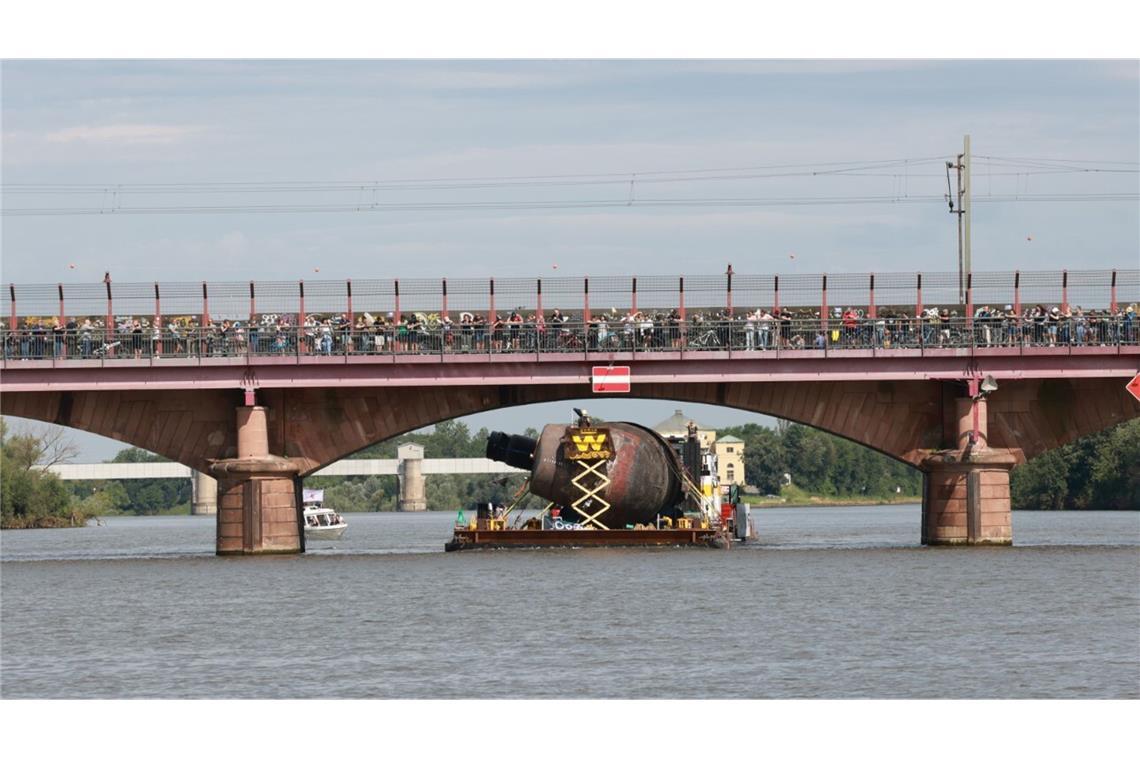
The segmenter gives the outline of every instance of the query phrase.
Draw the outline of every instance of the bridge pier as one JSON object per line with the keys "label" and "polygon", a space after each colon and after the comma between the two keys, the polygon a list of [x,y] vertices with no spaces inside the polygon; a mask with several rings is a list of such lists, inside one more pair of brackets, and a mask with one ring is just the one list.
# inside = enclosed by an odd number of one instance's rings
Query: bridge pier
{"label": "bridge pier", "polygon": [[999,450],[989,450],[983,454],[958,451],[944,452],[923,462],[924,480],[922,511],[922,543],[926,545],[1012,545],[1009,473],[1015,462],[1012,454]]}
{"label": "bridge pier", "polygon": [[266,407],[250,406],[237,409],[237,458],[214,461],[210,470],[218,480],[218,508],[216,554],[221,555],[247,555],[301,553],[304,549],[298,479],[299,466],[289,459],[269,454],[266,414]]}
{"label": "bridge pier", "polygon": [[956,448],[934,453],[920,463],[924,478],[921,539],[924,545],[1012,545],[1011,508],[1009,474],[1018,459],[1009,449],[992,449],[988,447],[988,417],[986,399],[956,398],[954,409],[957,420]]}
{"label": "bridge pier", "polygon": [[191,515],[213,515],[217,514],[218,494],[218,484],[216,479],[205,473],[198,471],[192,471],[192,488]]}
{"label": "bridge pier", "polygon": [[423,511],[427,510],[426,499],[426,481],[422,471],[423,447],[417,444],[405,444],[397,448],[398,461],[397,468],[399,485],[397,507],[398,511]]}

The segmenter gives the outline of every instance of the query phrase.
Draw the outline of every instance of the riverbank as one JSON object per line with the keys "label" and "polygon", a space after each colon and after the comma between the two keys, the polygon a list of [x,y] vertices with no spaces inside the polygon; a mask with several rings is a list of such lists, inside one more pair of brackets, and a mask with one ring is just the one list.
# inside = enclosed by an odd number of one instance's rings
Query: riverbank
{"label": "riverbank", "polygon": [[811,497],[792,499],[767,499],[751,497],[744,500],[753,508],[761,509],[768,508],[807,507],[878,506],[891,505],[912,504],[920,502],[922,497],[918,494],[887,499],[831,498],[821,497]]}
{"label": "riverbank", "polygon": [[92,516],[77,513],[67,516],[60,516],[52,515],[32,517],[16,517],[6,518],[0,522],[0,529],[5,530],[84,527]]}
{"label": "riverbank", "polygon": [[754,508],[793,507],[868,506],[911,504],[922,501],[921,494],[896,495],[873,497],[849,495],[845,496],[825,496],[811,493],[794,485],[786,485],[780,489],[780,495],[760,496],[745,496],[744,501]]}

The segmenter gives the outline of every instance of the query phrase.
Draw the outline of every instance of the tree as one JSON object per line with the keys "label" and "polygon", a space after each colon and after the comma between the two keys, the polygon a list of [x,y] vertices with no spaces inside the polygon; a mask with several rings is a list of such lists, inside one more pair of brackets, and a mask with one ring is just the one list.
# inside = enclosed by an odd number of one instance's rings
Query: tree
{"label": "tree", "polygon": [[5,421],[0,418],[0,527],[49,527],[59,525],[80,525],[85,523],[86,515],[78,509],[69,490],[53,473],[47,472],[44,468],[73,458],[77,450],[61,429],[45,428],[39,431],[29,429],[10,435]]}

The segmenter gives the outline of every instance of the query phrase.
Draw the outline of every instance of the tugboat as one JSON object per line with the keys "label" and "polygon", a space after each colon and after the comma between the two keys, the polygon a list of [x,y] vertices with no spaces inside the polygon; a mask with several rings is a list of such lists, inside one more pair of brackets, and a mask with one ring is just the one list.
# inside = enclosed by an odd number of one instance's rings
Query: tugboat
{"label": "tugboat", "polygon": [[305,525],[305,540],[326,540],[339,539],[347,529],[347,522],[334,510],[323,506],[324,493],[323,489],[303,489],[303,517]]}

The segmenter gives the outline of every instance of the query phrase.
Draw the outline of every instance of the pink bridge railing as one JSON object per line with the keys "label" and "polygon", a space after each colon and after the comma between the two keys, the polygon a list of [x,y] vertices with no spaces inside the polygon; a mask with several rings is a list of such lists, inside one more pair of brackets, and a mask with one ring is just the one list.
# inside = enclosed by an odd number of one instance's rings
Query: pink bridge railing
{"label": "pink bridge railing", "polygon": [[5,359],[116,358],[295,354],[633,351],[721,349],[874,348],[1113,345],[1136,344],[1140,270],[978,272],[968,275],[961,290],[957,272],[806,275],[748,275],[731,271],[721,275],[566,278],[411,279],[290,282],[112,283],[3,286],[6,320],[0,321]]}

